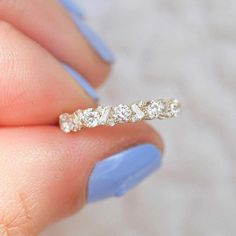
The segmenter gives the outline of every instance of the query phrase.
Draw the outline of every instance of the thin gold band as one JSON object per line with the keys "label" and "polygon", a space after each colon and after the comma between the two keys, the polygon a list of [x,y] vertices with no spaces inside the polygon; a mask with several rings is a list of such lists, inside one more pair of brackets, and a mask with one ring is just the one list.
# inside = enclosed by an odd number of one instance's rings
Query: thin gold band
{"label": "thin gold band", "polygon": [[99,106],[96,108],[89,108],[85,110],[78,110],[71,114],[65,113],[59,116],[59,121],[60,127],[62,131],[66,133],[75,132],[79,131],[85,128],[94,128],[98,126],[113,126],[117,124],[138,122],[142,120],[150,120],[157,119],[162,120],[171,118],[175,118],[180,113],[181,107],[179,102],[175,99],[155,99],[157,100],[146,101],[148,102],[141,101],[134,103],[130,105],[121,104],[117,106]]}

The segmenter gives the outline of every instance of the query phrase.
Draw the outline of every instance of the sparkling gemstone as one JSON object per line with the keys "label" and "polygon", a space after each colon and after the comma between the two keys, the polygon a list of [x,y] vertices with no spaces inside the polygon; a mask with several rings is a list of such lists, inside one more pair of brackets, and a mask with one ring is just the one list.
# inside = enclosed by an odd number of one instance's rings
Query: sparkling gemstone
{"label": "sparkling gemstone", "polygon": [[111,109],[112,108],[107,106],[105,107],[99,106],[97,109],[97,110],[100,114],[100,124],[103,125],[107,124],[108,119],[109,119]]}
{"label": "sparkling gemstone", "polygon": [[177,114],[179,114],[181,110],[180,103],[176,100],[173,100],[169,101],[167,109],[167,113],[168,117],[175,117],[179,115]]}
{"label": "sparkling gemstone", "polygon": [[60,117],[60,127],[62,130],[63,131],[66,133],[71,133],[69,132],[73,131],[74,127],[73,119],[72,116],[66,113],[64,115],[63,113]]}
{"label": "sparkling gemstone", "polygon": [[140,120],[144,118],[145,114],[144,113],[137,104],[132,104],[131,107],[132,111],[135,113],[132,117],[132,121],[135,122]]}
{"label": "sparkling gemstone", "polygon": [[116,124],[115,120],[113,118],[109,118],[106,123],[107,125],[111,126],[115,126]]}
{"label": "sparkling gemstone", "polygon": [[132,112],[130,108],[126,105],[121,104],[119,105],[115,107],[114,106],[114,111],[113,115],[116,121],[119,122],[127,122],[131,120],[131,116]]}
{"label": "sparkling gemstone", "polygon": [[166,105],[164,101],[160,100],[156,101],[151,101],[147,106],[147,112],[148,118],[153,119],[159,116],[160,115],[164,115],[166,109]]}
{"label": "sparkling gemstone", "polygon": [[73,118],[74,124],[75,128],[74,126],[74,131],[78,131],[81,130],[83,125],[82,124],[82,120],[81,122],[82,118],[82,111],[80,110],[78,110],[74,113]]}
{"label": "sparkling gemstone", "polygon": [[146,103],[142,100],[138,100],[140,101],[137,103],[140,108],[142,108],[145,104]]}
{"label": "sparkling gemstone", "polygon": [[91,128],[98,126],[99,124],[100,117],[99,112],[94,110],[95,109],[89,108],[91,109],[84,110],[82,114],[81,119],[83,123],[86,127]]}

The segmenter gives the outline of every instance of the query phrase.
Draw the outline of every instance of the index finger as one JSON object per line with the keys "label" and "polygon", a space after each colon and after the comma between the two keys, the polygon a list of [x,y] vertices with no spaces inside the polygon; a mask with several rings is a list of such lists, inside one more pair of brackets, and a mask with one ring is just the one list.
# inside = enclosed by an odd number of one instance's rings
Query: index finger
{"label": "index finger", "polygon": [[83,20],[74,15],[73,14],[74,20],[62,5],[56,0],[45,1],[39,0],[22,0],[18,1],[0,1],[0,18],[3,20],[8,22],[20,31],[37,42],[61,61],[68,65],[76,70],[94,86],[100,85],[106,78],[110,71],[110,64],[112,63],[113,59],[112,55],[101,39],[89,28]]}
{"label": "index finger", "polygon": [[80,107],[83,108],[94,106],[94,102],[90,96],[81,88],[77,82],[66,70],[59,61],[54,58],[50,53],[7,23],[1,22],[0,27],[0,86],[1,90],[0,97],[0,126],[7,126],[32,125],[45,125],[56,124],[58,120],[58,116],[65,111],[72,111]]}

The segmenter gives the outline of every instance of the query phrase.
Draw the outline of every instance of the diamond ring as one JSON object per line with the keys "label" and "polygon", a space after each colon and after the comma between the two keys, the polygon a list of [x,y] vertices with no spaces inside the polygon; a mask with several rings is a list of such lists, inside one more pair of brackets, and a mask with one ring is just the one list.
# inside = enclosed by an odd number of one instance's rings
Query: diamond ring
{"label": "diamond ring", "polygon": [[131,123],[138,122],[142,120],[148,120],[159,119],[161,120],[171,118],[175,118],[180,113],[181,107],[179,102],[175,99],[155,99],[157,100],[146,101],[148,102],[141,101],[134,103],[130,105],[121,104],[117,106],[99,106],[96,108],[89,108],[85,110],[78,110],[71,114],[65,113],[59,116],[59,121],[60,127],[62,131],[66,133],[75,132],[79,131],[85,128],[93,128],[99,126],[113,126],[118,124],[127,123]]}

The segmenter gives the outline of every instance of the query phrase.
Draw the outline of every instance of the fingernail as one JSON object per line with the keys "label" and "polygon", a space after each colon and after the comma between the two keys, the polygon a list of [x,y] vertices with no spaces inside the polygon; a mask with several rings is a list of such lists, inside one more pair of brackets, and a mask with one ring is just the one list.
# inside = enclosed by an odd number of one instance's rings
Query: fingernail
{"label": "fingernail", "polygon": [[79,17],[84,18],[85,16],[84,11],[75,3],[71,0],[60,0],[61,4],[70,12],[75,14]]}
{"label": "fingernail", "polygon": [[69,66],[64,64],[65,69],[66,69],[71,76],[75,79],[76,79],[79,84],[84,90],[93,100],[98,101],[99,99],[98,95],[95,90],[81,75]]}
{"label": "fingernail", "polygon": [[112,64],[114,61],[114,56],[101,38],[86,24],[83,18],[83,14],[81,11],[73,1],[69,0],[61,0],[61,2],[69,12],[70,12],[73,19],[80,31],[83,35],[88,41],[91,46],[106,63]]}
{"label": "fingernail", "polygon": [[105,199],[111,197],[119,197],[123,195],[138,184],[149,175],[159,168],[161,164],[161,152],[157,147],[152,144],[144,144],[136,147],[131,148],[127,150],[114,155],[98,163],[95,167],[91,174],[88,185],[88,202],[90,203]]}
{"label": "fingernail", "polygon": [[104,42],[85,22],[84,20],[74,15],[74,17],[73,18],[80,31],[83,35],[88,41],[92,47],[100,56],[103,60],[110,64],[112,64],[114,61],[114,57],[113,55]]}

